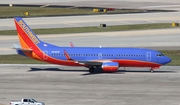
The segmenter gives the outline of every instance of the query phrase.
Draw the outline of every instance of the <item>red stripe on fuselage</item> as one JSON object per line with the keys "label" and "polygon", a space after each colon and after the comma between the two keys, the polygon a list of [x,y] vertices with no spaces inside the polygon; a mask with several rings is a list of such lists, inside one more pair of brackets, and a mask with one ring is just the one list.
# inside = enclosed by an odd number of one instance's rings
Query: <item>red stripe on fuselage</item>
{"label": "red stripe on fuselage", "polygon": [[118,62],[120,67],[158,67],[162,65],[157,63],[151,62],[142,61],[136,60],[127,60],[121,59],[123,60],[110,60],[114,62]]}

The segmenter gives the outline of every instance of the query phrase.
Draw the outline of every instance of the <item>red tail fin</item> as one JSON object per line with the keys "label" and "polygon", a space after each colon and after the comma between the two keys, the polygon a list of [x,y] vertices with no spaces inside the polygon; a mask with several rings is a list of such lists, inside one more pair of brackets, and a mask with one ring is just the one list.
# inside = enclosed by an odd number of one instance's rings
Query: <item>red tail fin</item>
{"label": "red tail fin", "polygon": [[40,48],[41,42],[37,36],[36,35],[24,21],[22,18],[18,17],[17,17],[15,18],[14,19],[14,20],[16,27],[20,43],[22,48],[27,49],[37,49],[39,46]]}

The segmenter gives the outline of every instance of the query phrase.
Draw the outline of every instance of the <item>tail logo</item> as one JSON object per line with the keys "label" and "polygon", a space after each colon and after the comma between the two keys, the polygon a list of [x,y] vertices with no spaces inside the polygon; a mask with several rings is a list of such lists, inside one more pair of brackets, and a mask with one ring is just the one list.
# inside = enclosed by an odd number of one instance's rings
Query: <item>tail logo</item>
{"label": "tail logo", "polygon": [[21,20],[17,23],[20,25],[20,26],[26,33],[30,38],[36,45],[40,43],[39,39],[37,39],[37,38],[31,31],[27,25]]}

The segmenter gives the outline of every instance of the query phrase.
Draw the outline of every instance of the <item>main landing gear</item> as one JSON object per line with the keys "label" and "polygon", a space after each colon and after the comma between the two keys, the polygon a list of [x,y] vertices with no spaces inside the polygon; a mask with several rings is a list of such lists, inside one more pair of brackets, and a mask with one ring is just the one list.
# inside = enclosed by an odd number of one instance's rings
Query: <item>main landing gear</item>
{"label": "main landing gear", "polygon": [[153,67],[152,69],[151,67],[150,72],[153,73],[154,71]]}
{"label": "main landing gear", "polygon": [[95,69],[94,67],[90,67],[89,69],[89,73],[93,73]]}

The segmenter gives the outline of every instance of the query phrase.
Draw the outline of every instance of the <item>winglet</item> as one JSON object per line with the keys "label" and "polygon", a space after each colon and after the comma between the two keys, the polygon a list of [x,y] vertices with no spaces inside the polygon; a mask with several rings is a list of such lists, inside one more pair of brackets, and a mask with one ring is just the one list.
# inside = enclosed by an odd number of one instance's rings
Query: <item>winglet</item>
{"label": "winglet", "polygon": [[75,47],[75,45],[71,42],[70,41],[70,46],[73,47]]}
{"label": "winglet", "polygon": [[69,55],[66,51],[65,49],[64,51],[64,55],[65,55],[67,60],[74,60],[72,59],[71,59]]}

